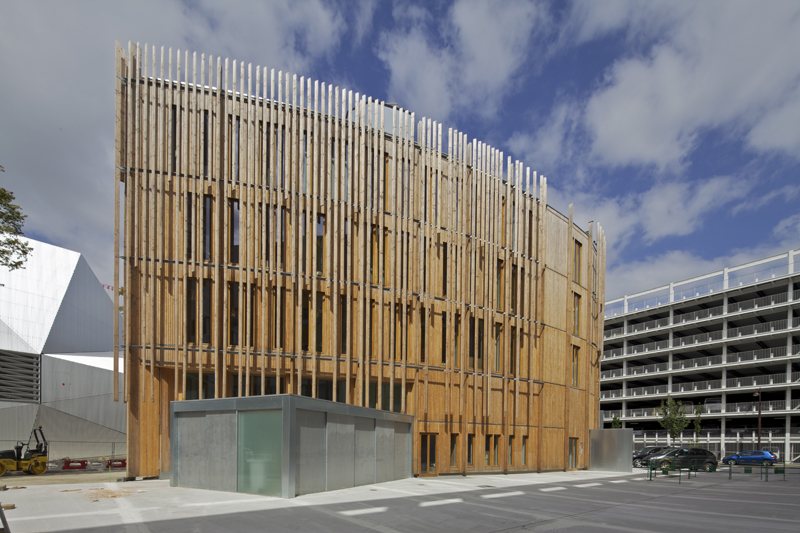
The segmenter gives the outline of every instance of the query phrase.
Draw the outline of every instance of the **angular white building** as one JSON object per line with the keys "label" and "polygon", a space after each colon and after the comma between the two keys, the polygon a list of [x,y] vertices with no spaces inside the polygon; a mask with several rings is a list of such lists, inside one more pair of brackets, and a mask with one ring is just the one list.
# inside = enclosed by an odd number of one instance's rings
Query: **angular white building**
{"label": "angular white building", "polygon": [[[684,404],[690,419],[695,419],[694,408],[700,406],[702,429],[699,444],[721,455],[758,447],[759,403],[761,410],[761,448],[800,461],[800,248],[781,254],[608,301],[605,309],[604,352],[601,364],[601,407],[606,428],[617,415],[625,427],[634,428],[635,446],[667,444],[665,431],[660,427],[658,409],[662,400],[670,396]],[[684,432],[682,442],[686,444],[695,440],[691,423]]]}
{"label": "angular white building", "polygon": [[84,258],[79,253],[31,240],[33,251],[24,268],[12,272],[0,268],[0,402],[0,449],[10,449],[17,440],[27,440],[33,428],[41,424],[49,441],[51,458],[123,455],[125,450],[126,415],[124,404],[113,402],[113,303]]}

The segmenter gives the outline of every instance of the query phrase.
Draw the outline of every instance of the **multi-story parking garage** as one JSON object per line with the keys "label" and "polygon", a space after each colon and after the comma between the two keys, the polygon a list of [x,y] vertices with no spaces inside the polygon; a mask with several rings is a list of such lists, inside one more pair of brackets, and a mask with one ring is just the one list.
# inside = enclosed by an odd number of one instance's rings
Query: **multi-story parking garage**
{"label": "multi-story parking garage", "polygon": [[[761,448],[779,453],[782,459],[788,451],[792,460],[800,460],[800,253],[800,249],[612,300],[605,305],[604,353],[601,365],[601,403],[607,428],[616,415],[626,427],[633,428],[637,445],[666,443],[666,433],[659,424],[660,403],[670,396],[682,402],[689,418],[695,419],[695,407],[700,406],[702,431],[698,443],[721,454],[759,447],[759,417],[761,424]],[[683,443],[695,440],[692,424],[683,432]]]}

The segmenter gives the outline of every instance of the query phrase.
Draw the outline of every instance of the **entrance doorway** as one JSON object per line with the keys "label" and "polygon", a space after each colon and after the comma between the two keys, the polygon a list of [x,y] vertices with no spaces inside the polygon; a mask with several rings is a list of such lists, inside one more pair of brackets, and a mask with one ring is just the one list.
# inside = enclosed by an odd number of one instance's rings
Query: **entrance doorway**
{"label": "entrance doorway", "polygon": [[436,440],[437,434],[420,434],[420,476],[433,476],[437,475],[436,466],[436,459],[437,455],[436,444]]}
{"label": "entrance doorway", "polygon": [[578,440],[579,438],[569,438],[568,461],[568,470],[575,470],[577,467]]}

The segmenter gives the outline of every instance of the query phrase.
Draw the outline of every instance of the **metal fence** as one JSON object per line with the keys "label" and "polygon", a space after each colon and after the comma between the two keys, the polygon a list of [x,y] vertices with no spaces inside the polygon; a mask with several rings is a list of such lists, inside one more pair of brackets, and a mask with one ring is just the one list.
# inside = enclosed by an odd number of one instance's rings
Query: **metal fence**
{"label": "metal fence", "polygon": [[[127,459],[127,449],[126,442],[89,442],[67,441],[48,441],[48,459],[50,463],[56,463],[64,459],[79,460],[92,460]],[[19,441],[26,442],[26,438],[18,440],[0,440],[0,450],[11,450]]]}

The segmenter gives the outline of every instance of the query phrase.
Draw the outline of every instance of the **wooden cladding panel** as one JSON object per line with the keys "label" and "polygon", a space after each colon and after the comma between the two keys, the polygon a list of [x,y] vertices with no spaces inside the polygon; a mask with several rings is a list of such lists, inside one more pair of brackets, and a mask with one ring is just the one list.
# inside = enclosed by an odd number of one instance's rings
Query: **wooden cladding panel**
{"label": "wooden cladding panel", "polygon": [[[546,181],[487,145],[415,114],[327,84],[217,58],[131,45],[117,51],[117,223],[123,271],[115,276],[115,285],[124,285],[125,337],[116,341],[125,354],[125,386],[120,396],[129,403],[129,475],[154,475],[168,466],[168,426],[163,405],[188,397],[190,381],[211,384],[192,393],[202,398],[264,393],[265,389],[401,410],[417,417],[416,430],[440,433],[438,464],[450,464],[449,434],[460,435],[458,471],[496,467],[483,464],[485,436],[526,437],[526,465],[516,460],[512,469],[564,468],[561,444],[553,464],[540,459],[555,436],[548,423],[564,434],[568,345],[578,343],[588,362],[597,360],[602,328],[604,237],[599,227],[594,240],[546,204]],[[570,410],[597,411],[596,363],[588,363],[580,384],[569,396]],[[569,331],[574,291],[586,301],[586,323],[575,336]],[[570,236],[584,244],[580,284],[570,279]],[[466,435],[475,435],[474,466],[466,467]]]}

